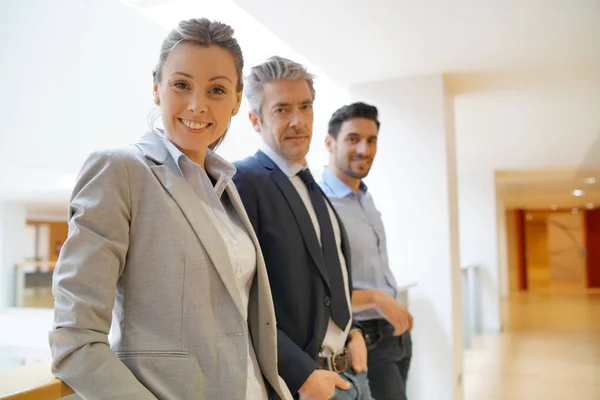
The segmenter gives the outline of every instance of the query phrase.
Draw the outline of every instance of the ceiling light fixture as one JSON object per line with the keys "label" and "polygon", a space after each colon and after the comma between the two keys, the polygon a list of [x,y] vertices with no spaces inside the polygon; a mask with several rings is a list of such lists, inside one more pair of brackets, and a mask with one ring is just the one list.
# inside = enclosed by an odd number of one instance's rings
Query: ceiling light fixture
{"label": "ceiling light fixture", "polygon": [[574,208],[571,210],[572,214],[577,214],[579,213],[579,209],[578,208]]}
{"label": "ceiling light fixture", "polygon": [[588,184],[592,184],[596,183],[596,178],[594,177],[589,177],[585,179],[585,182]]}
{"label": "ceiling light fixture", "polygon": [[578,197],[582,196],[586,193],[584,191],[580,189],[575,189],[577,190],[573,190],[572,195]]}
{"label": "ceiling light fixture", "polygon": [[586,208],[589,210],[591,210],[595,208],[595,207],[594,203],[587,203]]}
{"label": "ceiling light fixture", "polygon": [[554,211],[556,211],[558,208],[559,207],[555,204],[554,204],[550,206],[550,209]]}

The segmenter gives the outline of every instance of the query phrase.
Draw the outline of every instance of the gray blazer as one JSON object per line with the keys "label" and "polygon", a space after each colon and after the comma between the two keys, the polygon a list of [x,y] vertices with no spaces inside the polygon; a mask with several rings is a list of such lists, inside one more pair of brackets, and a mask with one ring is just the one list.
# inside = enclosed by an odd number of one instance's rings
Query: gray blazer
{"label": "gray blazer", "polygon": [[54,275],[55,316],[54,327],[49,336],[53,359],[53,373],[86,399],[213,399],[244,400],[247,374],[247,348],[251,337],[262,373],[272,388],[272,398],[292,399],[277,369],[276,324],[270,288],[264,262],[256,236],[234,185],[230,183],[226,190],[257,248],[257,270],[250,294],[247,325],[244,319],[241,303],[226,245],[215,231],[215,219],[202,204],[179,171],[160,138],[149,132],[138,143],[125,148],[94,153],[86,161],[78,178],[69,206],[69,234],[61,253]]}

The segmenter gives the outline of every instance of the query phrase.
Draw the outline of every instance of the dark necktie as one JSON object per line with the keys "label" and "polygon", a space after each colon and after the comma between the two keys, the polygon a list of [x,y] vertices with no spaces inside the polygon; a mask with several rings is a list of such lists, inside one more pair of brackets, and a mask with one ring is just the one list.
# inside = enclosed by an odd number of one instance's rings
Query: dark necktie
{"label": "dark necktie", "polygon": [[325,262],[331,290],[331,316],[334,322],[343,330],[345,329],[349,320],[350,316],[348,304],[346,297],[343,277],[333,228],[324,196],[309,170],[305,169],[297,174],[302,180],[307,187],[312,204],[319,222],[321,237],[322,250]]}

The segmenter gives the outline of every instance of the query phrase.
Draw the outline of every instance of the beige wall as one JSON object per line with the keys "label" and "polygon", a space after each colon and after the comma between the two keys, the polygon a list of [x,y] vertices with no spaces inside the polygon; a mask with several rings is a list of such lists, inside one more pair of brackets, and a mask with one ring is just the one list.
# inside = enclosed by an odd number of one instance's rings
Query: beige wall
{"label": "beige wall", "polygon": [[526,215],[530,215],[533,219],[525,221],[525,243],[527,268],[528,286],[531,289],[545,288],[551,285],[549,250],[548,243],[547,213],[539,212],[534,213],[526,213]]}
{"label": "beige wall", "polygon": [[548,237],[549,265],[552,281],[556,284],[560,283],[571,284],[584,287],[586,282],[585,269],[586,266],[584,248],[585,250],[585,238],[583,219],[583,214],[559,213],[554,213],[548,216]]}
{"label": "beige wall", "polygon": [[[552,212],[543,212],[538,211],[526,213],[532,216],[530,220],[525,219],[525,234],[527,258],[527,267],[528,285],[531,290],[561,287],[585,287],[585,257],[582,251],[585,247],[585,237],[583,219],[583,214],[573,214],[564,211]],[[510,292],[515,292],[519,290],[519,284],[516,224],[516,212],[512,210],[506,210],[506,227],[509,286]]]}

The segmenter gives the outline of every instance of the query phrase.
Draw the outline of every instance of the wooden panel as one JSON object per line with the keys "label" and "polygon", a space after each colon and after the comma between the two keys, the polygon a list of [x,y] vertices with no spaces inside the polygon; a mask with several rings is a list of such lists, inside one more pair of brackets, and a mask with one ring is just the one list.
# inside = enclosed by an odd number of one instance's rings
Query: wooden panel
{"label": "wooden panel", "polygon": [[2,397],[0,397],[0,400],[58,400],[75,393],[74,391],[60,380],[57,379],[47,384],[39,386],[33,389],[25,391]]}
{"label": "wooden panel", "polygon": [[28,225],[44,225],[48,226],[49,231],[49,235],[48,244],[49,254],[42,254],[38,255],[43,259],[46,259],[46,256],[49,261],[57,261],[61,249],[67,237],[68,233],[68,222],[56,222],[29,220],[27,222]]}
{"label": "wooden panel", "polygon": [[57,261],[61,249],[67,237],[68,233],[68,224],[65,222],[50,222],[50,247],[49,261]]}
{"label": "wooden panel", "polygon": [[586,261],[586,268],[587,286],[591,288],[600,288],[600,210],[587,210],[585,214],[585,223],[586,245],[587,254]]}
{"label": "wooden panel", "polygon": [[552,285],[563,285],[584,288],[586,280],[585,275],[585,266],[586,262],[584,252],[585,246],[583,214],[561,213],[554,212],[548,216],[548,241],[549,263],[552,281]]}
{"label": "wooden panel", "polygon": [[528,288],[525,251],[525,225],[524,223],[525,219],[524,210],[516,210],[515,215],[515,228],[517,248],[518,262],[519,289],[523,291]]}
{"label": "wooden panel", "polygon": [[73,390],[61,381],[55,378],[50,371],[50,364],[47,362],[39,362],[12,369],[0,371],[0,400],[56,400],[65,397],[74,393]]}

